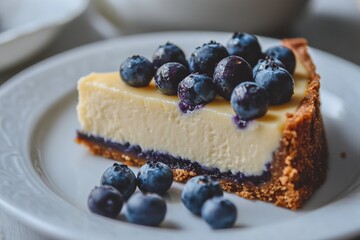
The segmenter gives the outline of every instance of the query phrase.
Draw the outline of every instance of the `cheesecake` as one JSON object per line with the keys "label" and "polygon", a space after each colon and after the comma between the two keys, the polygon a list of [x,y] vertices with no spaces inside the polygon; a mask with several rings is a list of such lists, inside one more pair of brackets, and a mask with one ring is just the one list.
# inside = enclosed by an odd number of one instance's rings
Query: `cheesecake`
{"label": "cheesecake", "polygon": [[147,87],[136,88],[123,83],[118,72],[102,73],[92,73],[78,80],[79,101],[77,107],[77,115],[81,126],[77,133],[77,142],[86,146],[94,154],[119,161],[132,166],[140,166],[151,159],[166,163],[173,171],[175,181],[184,182],[197,175],[209,175],[219,179],[224,190],[249,199],[260,200],[291,209],[298,209],[325,180],[327,167],[327,149],[319,97],[320,79],[307,50],[307,42],[303,39],[284,39],[281,43],[293,51],[297,59],[294,75],[294,93],[289,102],[279,105],[270,106],[265,115],[240,125],[228,100],[218,96],[212,101],[200,109],[187,113],[180,110],[178,97],[161,94],[156,88],[153,80]]}

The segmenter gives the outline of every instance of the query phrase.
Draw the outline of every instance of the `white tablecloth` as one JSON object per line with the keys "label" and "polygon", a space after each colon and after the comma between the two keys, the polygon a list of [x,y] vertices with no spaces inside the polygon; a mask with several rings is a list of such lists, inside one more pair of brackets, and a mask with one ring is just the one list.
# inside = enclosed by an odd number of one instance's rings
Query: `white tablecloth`
{"label": "white tablecloth", "polygon": [[[304,37],[308,39],[310,46],[332,53],[360,65],[360,1],[350,0],[312,0],[308,10],[299,20],[289,32],[279,33],[273,36],[280,37]],[[109,28],[103,27],[101,32],[94,20],[98,18],[91,7],[86,13],[63,30],[60,36],[44,51],[28,62],[6,72],[0,73],[0,85],[11,77],[23,69],[41,60],[53,55],[78,46],[88,43],[101,40],[116,35],[116,32],[111,31],[103,32]],[[0,208],[0,240],[14,240],[27,239],[33,240],[49,239],[49,237],[41,234],[26,226]],[[81,28],[82,34],[77,34]]]}

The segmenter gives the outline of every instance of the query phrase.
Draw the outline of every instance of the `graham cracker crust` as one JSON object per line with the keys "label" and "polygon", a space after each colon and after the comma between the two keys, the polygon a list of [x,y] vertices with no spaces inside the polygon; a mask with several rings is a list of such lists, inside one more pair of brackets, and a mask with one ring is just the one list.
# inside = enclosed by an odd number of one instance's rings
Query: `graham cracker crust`
{"label": "graham cracker crust", "polygon": [[[309,83],[303,100],[295,113],[287,115],[287,119],[283,131],[280,146],[273,155],[273,160],[269,170],[271,174],[271,179],[264,183],[257,185],[250,182],[245,182],[239,183],[227,180],[220,180],[222,186],[225,191],[232,192],[244,198],[269,202],[279,206],[295,210],[301,208],[305,202],[312,194],[326,179],[327,167],[327,157],[328,153],[323,123],[320,108],[319,90],[320,86],[320,78],[316,71],[315,66],[307,51],[307,40],[298,38],[296,39],[285,39],[281,41],[283,45],[292,49],[309,72]],[[84,144],[93,154],[120,161],[131,166],[142,166],[147,160],[134,155],[127,153],[92,140],[78,134],[76,141],[80,144]],[[174,180],[180,182],[185,182],[192,177],[196,176],[195,172],[177,168],[173,170],[174,176]]]}

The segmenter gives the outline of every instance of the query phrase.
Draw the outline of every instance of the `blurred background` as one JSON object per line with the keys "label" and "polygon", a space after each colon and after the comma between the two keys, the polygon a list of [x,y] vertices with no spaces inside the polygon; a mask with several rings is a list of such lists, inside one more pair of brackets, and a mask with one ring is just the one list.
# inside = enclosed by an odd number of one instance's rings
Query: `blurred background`
{"label": "blurred background", "polygon": [[[46,0],[0,0],[0,85],[22,70],[47,58],[79,46],[90,43],[132,34],[159,31],[178,31],[183,30],[200,31],[243,31],[255,34],[277,38],[294,37],[303,37],[308,39],[309,45],[341,57],[360,66],[360,0],[184,0]],[[41,239],[40,235],[10,217],[0,209],[0,239]]]}
{"label": "blurred background", "polygon": [[360,0],[221,0],[130,0],[51,0],[0,0],[0,84],[4,82],[23,69],[50,56],[60,53],[69,49],[89,43],[131,34],[159,31],[197,30],[208,31],[243,31],[255,34],[277,38],[292,37],[304,37],[308,39],[310,46],[332,53],[360,65]]}

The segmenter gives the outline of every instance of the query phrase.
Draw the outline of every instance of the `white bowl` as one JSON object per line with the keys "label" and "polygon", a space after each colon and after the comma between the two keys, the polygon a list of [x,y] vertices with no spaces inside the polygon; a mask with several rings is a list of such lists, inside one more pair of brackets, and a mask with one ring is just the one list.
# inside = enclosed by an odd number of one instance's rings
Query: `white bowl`
{"label": "white bowl", "polygon": [[95,4],[103,15],[114,23],[123,31],[127,33],[131,33],[144,31],[179,30],[209,30],[232,31],[241,31],[259,34],[268,34],[288,27],[304,8],[309,0],[130,0],[94,0]]}
{"label": "white bowl", "polygon": [[86,8],[88,4],[88,0],[6,0],[0,0],[0,71],[26,60],[37,52],[44,48],[56,36],[63,26],[81,14]]}

